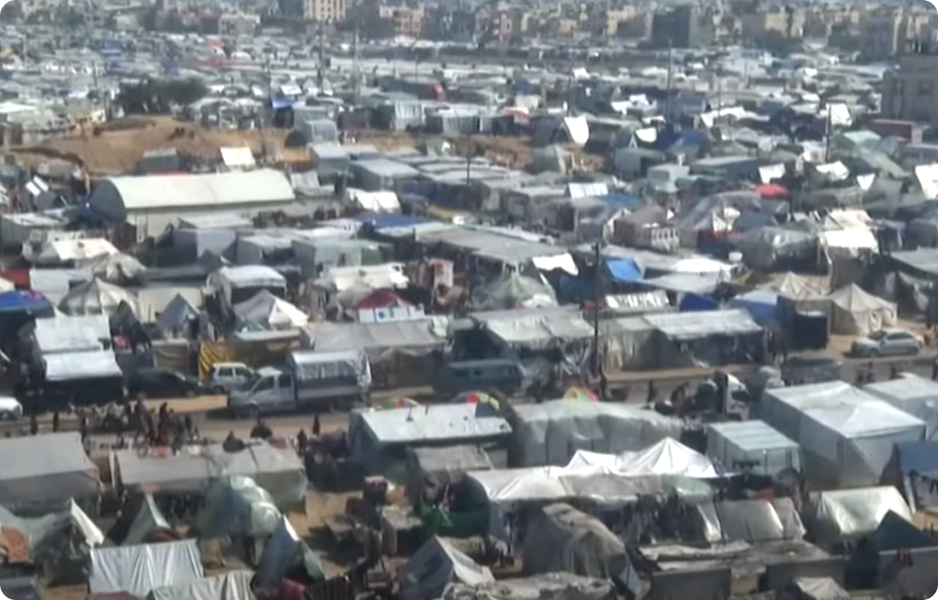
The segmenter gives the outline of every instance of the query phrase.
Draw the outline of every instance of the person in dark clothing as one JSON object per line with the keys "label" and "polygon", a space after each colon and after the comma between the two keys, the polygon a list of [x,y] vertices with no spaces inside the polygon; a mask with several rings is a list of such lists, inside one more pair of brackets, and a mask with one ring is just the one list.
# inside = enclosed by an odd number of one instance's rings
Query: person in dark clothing
{"label": "person in dark clothing", "polygon": [[312,435],[315,437],[319,437],[321,430],[320,416],[317,413],[314,417],[312,428]]}
{"label": "person in dark clothing", "polygon": [[899,371],[897,366],[893,364],[893,365],[890,366],[890,379],[894,380],[899,378]]}
{"label": "person in dark clothing", "polygon": [[607,401],[609,398],[609,382],[604,369],[601,368],[599,374],[599,387],[600,399],[603,401]]}
{"label": "person in dark clothing", "polygon": [[32,412],[30,416],[30,433],[34,436],[38,434],[38,422],[36,413]]}
{"label": "person in dark clothing", "polygon": [[86,415],[81,415],[79,423],[79,427],[81,439],[83,443],[87,440],[88,436],[88,424]]}
{"label": "person in dark clothing", "polygon": [[259,418],[256,424],[252,429],[249,436],[253,439],[258,439],[269,440],[273,435],[272,431],[263,419]]}
{"label": "person in dark clothing", "polygon": [[934,380],[938,381],[938,358],[936,358],[933,363],[932,368],[932,380]]}
{"label": "person in dark clothing", "polygon": [[223,442],[222,447],[225,452],[237,452],[243,450],[245,447],[245,443],[236,437],[233,431],[231,430]]}
{"label": "person in dark clothing", "polygon": [[648,391],[646,400],[646,404],[650,404],[654,403],[657,399],[657,390],[655,386],[653,381],[649,381],[648,387]]}
{"label": "person in dark clothing", "polygon": [[58,411],[54,411],[53,415],[52,424],[52,429],[54,433],[59,432],[60,424],[60,416]]}
{"label": "person in dark clothing", "polygon": [[303,429],[301,428],[298,433],[296,440],[298,454],[301,456],[305,456],[308,443],[308,439],[307,435]]}

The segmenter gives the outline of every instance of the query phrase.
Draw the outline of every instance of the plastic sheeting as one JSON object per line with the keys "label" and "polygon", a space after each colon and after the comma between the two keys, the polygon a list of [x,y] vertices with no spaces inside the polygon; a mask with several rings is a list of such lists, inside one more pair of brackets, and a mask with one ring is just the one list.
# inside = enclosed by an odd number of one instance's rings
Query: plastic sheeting
{"label": "plastic sheeting", "polygon": [[548,402],[515,406],[516,419],[514,427],[515,431],[519,466],[567,465],[577,450],[615,454],[627,451],[642,450],[668,437],[679,438],[683,429],[681,422],[658,414],[654,412],[612,403],[585,402],[573,400],[559,400]]}
{"label": "plastic sheeting", "polygon": [[147,600],[254,600],[255,597],[250,585],[254,574],[250,571],[233,571],[199,580],[188,584],[161,587],[153,589],[147,597]]}
{"label": "plastic sheeting", "polygon": [[188,446],[176,455],[140,454],[132,449],[114,452],[115,480],[127,488],[148,488],[164,492],[205,493],[214,480],[240,475],[251,477],[261,487],[271,494],[278,506],[283,507],[296,505],[304,500],[308,481],[304,466],[293,449],[280,449],[263,442],[256,442],[239,452],[225,452],[220,444],[202,447]]}
{"label": "plastic sheeting", "polygon": [[472,307],[476,310],[507,310],[519,308],[557,307],[558,303],[553,289],[542,281],[516,273],[512,273],[499,280],[474,288],[472,295]]}
{"label": "plastic sheeting", "polygon": [[143,544],[152,533],[160,529],[170,529],[170,524],[156,505],[152,495],[146,494],[134,519],[131,523],[126,536],[121,544],[126,546]]}
{"label": "plastic sheeting", "polygon": [[45,369],[45,378],[47,382],[57,382],[111,378],[123,378],[123,373],[118,364],[114,353],[110,351],[91,351],[87,352],[66,352],[46,355],[42,358]]}
{"label": "plastic sheeting", "polygon": [[580,577],[565,573],[553,573],[545,575],[520,579],[501,580],[494,583],[472,586],[461,584],[454,584],[448,587],[442,595],[441,600],[527,600],[534,598],[541,600],[612,600],[617,597],[616,588],[611,580],[602,580]]}
{"label": "plastic sheeting", "polygon": [[579,511],[566,504],[560,503],[544,507],[543,511],[529,524],[527,534],[522,545],[522,564],[525,575],[556,572],[566,572],[581,576],[608,579],[618,576],[629,563],[623,542],[596,518]]}
{"label": "plastic sheeting", "polygon": [[101,487],[97,468],[85,454],[80,435],[76,432],[68,432],[0,440],[0,464],[4,465],[0,473],[0,504],[7,507],[66,501],[72,498],[79,499],[97,497]]}
{"label": "plastic sheeting", "polygon": [[707,455],[719,462],[725,470],[736,472],[746,471],[766,476],[773,477],[782,471],[789,468],[798,472],[802,472],[801,449],[797,444],[762,421],[757,420],[709,424],[707,432]]}
{"label": "plastic sheeting", "polygon": [[311,351],[294,352],[289,355],[287,361],[295,370],[299,384],[307,382],[313,383],[322,380],[354,379],[361,386],[366,389],[371,383],[371,371],[367,357],[363,351],[348,350],[348,351],[319,352]]}
{"label": "plastic sheeting", "polygon": [[440,597],[447,586],[455,581],[472,586],[494,582],[495,580],[490,570],[479,565],[466,555],[452,547],[438,537],[434,535],[419,549],[403,568],[400,578],[400,594],[403,600],[434,600]]}
{"label": "plastic sheeting", "polygon": [[709,458],[700,454],[677,441],[669,437],[644,450],[636,452],[625,452],[618,455],[596,453],[583,450],[578,451],[568,464],[568,468],[599,466],[627,477],[654,475],[677,475],[696,478],[714,478],[720,475]]}
{"label": "plastic sheeting", "polygon": [[278,528],[269,539],[259,562],[256,574],[256,589],[271,589],[276,587],[287,572],[305,571],[307,577],[313,580],[319,580],[324,578],[322,567],[318,560],[306,544],[297,534],[286,518],[282,518]]}
{"label": "plastic sheeting", "polygon": [[111,337],[110,327],[108,317],[101,315],[90,316],[70,317],[63,316],[49,319],[36,319],[31,333],[39,354],[80,351],[104,350],[103,341],[110,341]]}
{"label": "plastic sheeting", "polygon": [[702,523],[704,540],[711,543],[739,542],[754,543],[795,540],[802,540],[806,531],[791,499],[784,497],[770,500],[740,500],[697,505],[696,509]]}
{"label": "plastic sheeting", "polygon": [[117,286],[110,284],[98,279],[94,279],[71,289],[58,304],[58,308],[69,315],[112,315],[123,304],[129,306],[133,312],[137,313],[137,300],[132,294]]}
{"label": "plastic sheeting", "polygon": [[222,480],[217,480],[212,483],[205,495],[203,507],[195,517],[194,525],[202,538],[217,538],[225,536],[238,537],[242,536],[263,538],[274,533],[280,524],[282,516],[270,494],[260,487],[249,477],[235,476]]}
{"label": "plastic sheeting", "polygon": [[842,381],[808,385],[771,389],[764,392],[760,406],[760,417],[771,426],[800,444],[803,450],[806,476],[814,483],[838,487],[872,485],[877,483],[896,443],[924,439],[925,423],[919,419],[907,414],[879,399]]}
{"label": "plastic sheeting", "polygon": [[91,551],[91,570],[88,582],[89,588],[92,594],[125,592],[143,598],[155,588],[195,583],[203,578],[204,574],[196,539],[172,542],[111,548],[99,548]]}
{"label": "plastic sheeting", "polygon": [[925,439],[930,441],[938,431],[938,382],[911,374],[907,374],[900,378],[864,385],[864,390],[906,413],[921,419],[926,424]]}
{"label": "plastic sheeting", "polygon": [[243,324],[255,324],[265,328],[275,330],[296,328],[305,325],[309,320],[308,315],[292,304],[275,296],[265,289],[248,300],[234,306],[234,313]]}
{"label": "plastic sheeting", "polygon": [[887,513],[891,511],[900,517],[911,522],[912,518],[911,511],[899,491],[893,485],[858,489],[826,491],[812,495],[811,501],[806,510],[806,521],[819,544],[833,544],[840,541],[855,540],[876,530]]}

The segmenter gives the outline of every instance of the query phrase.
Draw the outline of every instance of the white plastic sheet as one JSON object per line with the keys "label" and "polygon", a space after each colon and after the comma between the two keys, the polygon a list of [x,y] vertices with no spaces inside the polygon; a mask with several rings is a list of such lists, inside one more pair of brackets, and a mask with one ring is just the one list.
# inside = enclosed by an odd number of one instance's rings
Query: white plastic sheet
{"label": "white plastic sheet", "polygon": [[91,550],[91,573],[89,579],[89,587],[92,594],[126,592],[138,597],[143,597],[158,587],[182,585],[196,582],[203,578],[204,574],[196,539],[182,541],[111,548],[102,548]]}

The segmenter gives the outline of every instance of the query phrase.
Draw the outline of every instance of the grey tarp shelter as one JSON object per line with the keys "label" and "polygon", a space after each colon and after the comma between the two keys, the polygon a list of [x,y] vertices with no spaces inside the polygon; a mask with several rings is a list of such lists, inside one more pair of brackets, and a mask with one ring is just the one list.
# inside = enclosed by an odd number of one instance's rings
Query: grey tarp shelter
{"label": "grey tarp shelter", "polygon": [[82,499],[96,497],[100,492],[100,482],[98,469],[85,453],[80,436],[77,432],[70,432],[4,439],[0,443],[0,463],[3,467],[0,471],[0,505],[11,507],[61,502],[71,499]]}
{"label": "grey tarp shelter", "polygon": [[599,520],[564,503],[547,505],[529,525],[522,547],[522,563],[525,574],[567,572],[587,577],[610,578],[618,576],[629,563],[624,543]]}
{"label": "grey tarp shelter", "polygon": [[123,450],[115,452],[112,456],[115,478],[124,488],[133,489],[147,488],[155,493],[205,493],[214,480],[239,475],[251,477],[261,487],[271,494],[279,508],[294,506],[305,500],[307,481],[304,465],[293,450],[281,450],[265,442],[253,441],[243,451],[226,453],[220,444],[201,447],[189,446],[176,455],[140,454],[134,450]]}
{"label": "grey tarp shelter", "polygon": [[437,536],[433,536],[418,550],[403,568],[400,579],[401,597],[405,600],[434,600],[440,597],[447,586],[454,582],[475,585],[494,582],[495,580],[490,570],[479,565],[468,556],[452,547]]}
{"label": "grey tarp shelter", "polygon": [[204,574],[202,563],[196,540],[186,540],[160,543],[95,549],[91,551],[91,571],[88,581],[90,592],[94,594],[126,592],[138,597],[144,597],[154,589],[170,585],[180,585],[193,583],[203,578]]}

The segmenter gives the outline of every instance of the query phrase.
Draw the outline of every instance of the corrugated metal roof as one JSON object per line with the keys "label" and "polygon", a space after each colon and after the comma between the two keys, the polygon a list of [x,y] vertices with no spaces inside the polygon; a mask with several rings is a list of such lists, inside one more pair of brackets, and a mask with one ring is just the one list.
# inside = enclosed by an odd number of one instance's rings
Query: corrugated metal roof
{"label": "corrugated metal roof", "polygon": [[361,417],[366,428],[379,444],[400,444],[448,440],[457,441],[507,435],[511,433],[511,428],[505,419],[489,411],[480,411],[477,404],[452,404],[448,405],[431,405],[423,407],[386,410],[363,413]]}
{"label": "corrugated metal roof", "polygon": [[[99,186],[111,185],[116,189],[126,210],[149,210],[178,207],[224,207],[228,205],[288,202],[296,199],[293,188],[284,174],[276,170],[262,169],[256,171],[201,174],[168,175],[147,177],[114,177],[104,180]],[[91,198],[91,205],[95,204],[95,192]]]}
{"label": "corrugated metal roof", "polygon": [[650,324],[672,340],[685,340],[701,338],[712,335],[729,335],[752,334],[761,332],[761,327],[743,310],[729,310],[709,311],[705,313],[692,312],[688,313],[666,313],[647,315],[643,318]]}

